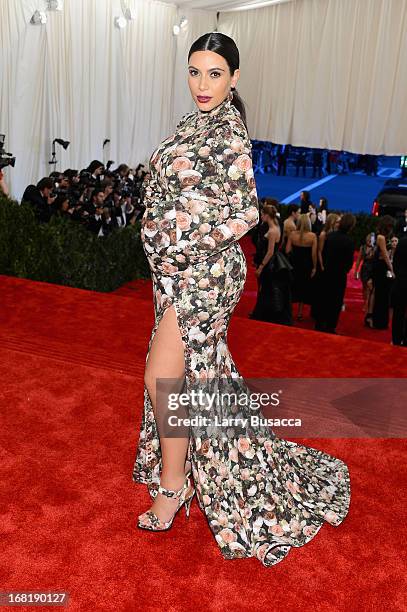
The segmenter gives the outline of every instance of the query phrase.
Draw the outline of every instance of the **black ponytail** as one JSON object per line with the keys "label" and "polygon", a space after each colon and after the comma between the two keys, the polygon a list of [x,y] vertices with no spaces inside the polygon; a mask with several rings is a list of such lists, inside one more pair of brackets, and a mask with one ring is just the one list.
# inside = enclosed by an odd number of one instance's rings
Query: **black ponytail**
{"label": "black ponytail", "polygon": [[233,96],[231,103],[232,105],[236,107],[240,114],[245,125],[246,129],[248,129],[247,127],[247,123],[245,106],[243,102],[243,101],[235,88],[231,88],[231,89]]}

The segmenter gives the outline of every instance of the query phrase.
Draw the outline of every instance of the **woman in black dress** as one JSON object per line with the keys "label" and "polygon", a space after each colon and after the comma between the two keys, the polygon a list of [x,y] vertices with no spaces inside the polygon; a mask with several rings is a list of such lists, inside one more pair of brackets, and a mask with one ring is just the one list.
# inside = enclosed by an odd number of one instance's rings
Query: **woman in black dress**
{"label": "woman in black dress", "polygon": [[317,270],[312,280],[312,295],[311,316],[315,321],[319,316],[319,308],[323,298],[324,282],[324,275],[323,252],[326,239],[330,233],[337,230],[339,225],[340,216],[334,213],[329,213],[326,218],[326,220],[322,230],[317,237]]}
{"label": "woman in black dress", "polygon": [[315,233],[311,231],[311,223],[308,214],[301,214],[299,221],[299,229],[290,233],[286,248],[286,253],[291,254],[290,257],[294,270],[294,280],[292,302],[298,302],[298,308],[297,321],[303,320],[303,304],[312,304],[311,280],[314,276],[316,272],[317,262],[317,238]]}
{"label": "woman in black dress", "polygon": [[373,261],[373,267],[372,276],[373,280],[374,302],[372,314],[368,314],[365,319],[366,324],[377,329],[387,329],[389,322],[390,292],[391,286],[391,280],[394,274],[392,264],[389,257],[388,249],[391,236],[394,226],[394,221],[391,216],[386,215],[381,218],[378,224],[377,230],[376,249]]}
{"label": "woman in black dress", "polygon": [[290,274],[288,270],[277,272],[272,270],[271,265],[273,257],[279,246],[281,239],[281,229],[275,205],[265,205],[262,210],[261,217],[263,222],[267,224],[267,229],[260,234],[256,255],[257,268],[256,273],[259,283],[259,290],[256,305],[250,317],[254,319],[288,325],[292,325]]}
{"label": "woman in black dress", "polygon": [[355,280],[360,278],[363,287],[364,307],[364,311],[367,313],[371,312],[371,298],[373,290],[373,283],[372,279],[373,269],[373,262],[375,251],[375,233],[369,233],[365,239],[365,243],[360,248],[357,261],[355,267]]}

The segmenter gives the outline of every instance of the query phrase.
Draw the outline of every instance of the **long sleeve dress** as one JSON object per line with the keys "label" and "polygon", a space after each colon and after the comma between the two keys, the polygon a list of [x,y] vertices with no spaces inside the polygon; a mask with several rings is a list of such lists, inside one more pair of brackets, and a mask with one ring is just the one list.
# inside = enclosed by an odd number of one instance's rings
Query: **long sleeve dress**
{"label": "long sleeve dress", "polygon": [[[142,221],[142,239],[152,276],[155,319],[147,354],[147,360],[156,331],[167,307],[174,306],[184,348],[186,390],[191,391],[199,386],[213,389],[213,380],[219,387],[224,379],[230,387],[249,393],[227,347],[227,333],[231,315],[242,293],[247,271],[246,261],[238,240],[259,221],[258,202],[252,166],[251,143],[239,112],[227,99],[209,112],[197,111],[185,115],[177,125],[175,133],[161,143],[150,159],[150,178],[146,191],[146,208]],[[350,482],[348,468],[344,462],[323,452],[279,438],[262,422],[243,426],[243,417],[237,425],[216,429],[214,424],[191,426],[188,451],[199,506],[206,516],[210,528],[225,559],[256,557],[267,567],[280,562],[292,548],[302,546],[314,537],[325,521],[337,526],[344,520],[350,505]],[[162,467],[160,441],[149,393],[144,387],[144,409],[132,480],[147,485],[151,496],[156,497]],[[234,404],[231,408],[219,407],[219,414],[250,417],[252,408]]]}

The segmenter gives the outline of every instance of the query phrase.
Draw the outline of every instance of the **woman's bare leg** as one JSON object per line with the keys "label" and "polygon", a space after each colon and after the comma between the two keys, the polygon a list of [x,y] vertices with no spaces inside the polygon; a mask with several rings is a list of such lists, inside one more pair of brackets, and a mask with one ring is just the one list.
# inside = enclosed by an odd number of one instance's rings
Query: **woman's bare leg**
{"label": "woman's bare leg", "polygon": [[[162,406],[158,405],[162,400],[161,394],[157,402],[156,383],[157,379],[171,379],[171,392],[179,393],[182,389],[185,373],[184,348],[176,317],[175,308],[171,306],[166,310],[158,327],[151,347],[145,370],[145,382],[152,404],[160,437],[160,442],[162,457],[162,470],[160,480],[162,486],[172,490],[179,490],[185,482],[185,462],[189,441],[188,437],[168,437],[168,429],[165,424],[168,416],[166,401]],[[167,521],[171,519],[178,503],[177,499],[169,498],[158,493],[151,508],[161,521]],[[173,413],[182,416],[187,416],[187,414]],[[180,429],[177,434],[177,436],[181,435]],[[175,378],[180,382],[175,384]]]}

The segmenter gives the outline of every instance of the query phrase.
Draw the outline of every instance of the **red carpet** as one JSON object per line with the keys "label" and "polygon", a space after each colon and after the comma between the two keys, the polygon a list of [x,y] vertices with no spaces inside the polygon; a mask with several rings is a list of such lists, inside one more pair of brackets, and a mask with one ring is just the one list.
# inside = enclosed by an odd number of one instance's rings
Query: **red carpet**
{"label": "red carpet", "polygon": [[[165,534],[151,534],[135,529],[136,517],[150,502],[144,486],[132,483],[131,475],[141,419],[144,360],[153,318],[151,286],[145,281],[108,295],[0,276],[1,412],[1,478],[0,483],[1,567],[1,590],[67,590],[70,594],[69,611],[179,611],[191,608],[199,611],[288,610],[344,611],[355,610],[404,610],[405,570],[402,561],[406,482],[404,440],[328,439],[302,441],[340,457],[349,465],[352,489],[351,511],[340,528],[325,525],[309,545],[293,550],[281,564],[267,570],[256,559],[224,561],[197,504],[193,503],[189,523],[184,514],[176,517],[173,528]],[[263,377],[312,376],[343,377],[370,376],[379,377],[407,376],[407,366],[404,349],[387,345],[246,320],[236,314],[229,329],[229,345],[242,375]]]}

